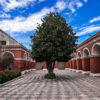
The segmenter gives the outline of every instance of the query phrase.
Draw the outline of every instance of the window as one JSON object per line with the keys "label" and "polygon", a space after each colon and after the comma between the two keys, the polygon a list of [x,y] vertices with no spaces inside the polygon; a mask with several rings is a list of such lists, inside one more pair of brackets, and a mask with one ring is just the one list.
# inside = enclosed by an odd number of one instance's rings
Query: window
{"label": "window", "polygon": [[6,45],[6,41],[0,41],[1,46],[2,45]]}

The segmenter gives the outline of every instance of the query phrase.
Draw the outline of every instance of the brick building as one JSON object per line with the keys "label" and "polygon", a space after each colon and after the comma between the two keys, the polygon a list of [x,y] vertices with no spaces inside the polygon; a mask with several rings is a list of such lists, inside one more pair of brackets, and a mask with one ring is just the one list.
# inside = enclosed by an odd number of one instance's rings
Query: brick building
{"label": "brick building", "polygon": [[[4,32],[5,31],[0,30],[0,57],[2,58],[4,56],[8,55],[14,58],[14,62],[9,66],[13,68],[10,69],[22,70],[21,71],[33,68],[35,67],[35,63],[31,58],[29,54],[30,51],[20,43],[19,43],[14,39]],[[2,70],[2,67],[0,67],[0,70]]]}
{"label": "brick building", "polygon": [[66,63],[66,67],[71,70],[73,71],[80,72],[84,74],[89,74],[95,76],[100,76],[100,32],[97,32],[97,33],[89,38],[85,41],[79,45],[77,47],[76,52],[72,53],[72,59]]}

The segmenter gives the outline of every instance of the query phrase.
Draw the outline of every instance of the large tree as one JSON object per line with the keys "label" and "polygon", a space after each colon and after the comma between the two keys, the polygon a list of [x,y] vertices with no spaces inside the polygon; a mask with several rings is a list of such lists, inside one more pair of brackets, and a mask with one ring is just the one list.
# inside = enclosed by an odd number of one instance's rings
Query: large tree
{"label": "large tree", "polygon": [[50,13],[40,21],[42,21],[42,24],[38,24],[37,28],[35,32],[31,37],[32,45],[31,44],[32,48],[31,57],[37,61],[46,61],[47,63],[47,67],[49,74],[53,73],[54,65],[55,61],[66,61],[70,59],[70,54],[75,50],[76,46],[76,42],[78,37],[74,35],[76,35],[76,33],[74,33],[72,27],[67,24],[65,19],[60,15],[58,14],[60,13]]}

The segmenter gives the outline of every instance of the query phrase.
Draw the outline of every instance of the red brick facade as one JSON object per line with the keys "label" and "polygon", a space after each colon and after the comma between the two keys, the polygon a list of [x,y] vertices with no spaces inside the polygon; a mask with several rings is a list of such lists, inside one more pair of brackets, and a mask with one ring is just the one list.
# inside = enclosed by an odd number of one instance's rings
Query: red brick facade
{"label": "red brick facade", "polygon": [[[77,70],[81,70],[83,72],[90,72],[90,74],[96,76],[100,76],[100,32],[97,33],[85,41],[79,45],[77,47],[76,52],[72,53],[71,57],[72,56],[73,57],[70,61],[66,62],[66,68],[74,69],[74,71],[77,67]],[[74,62],[72,65],[71,62]],[[76,64],[75,62],[76,60]]]}
{"label": "red brick facade", "polygon": [[[69,69],[83,72],[90,72],[91,74],[100,75],[100,32],[99,32],[97,33],[79,45],[77,47],[76,52],[73,52],[71,56],[74,57],[71,60],[65,63],[67,69],[68,67]],[[29,50],[19,43],[19,45],[12,45],[6,46],[8,45],[2,46],[1,51],[4,53],[8,52],[9,53],[13,56],[14,59],[13,68],[17,70],[22,70],[20,71],[31,69],[36,67],[35,64],[35,62],[30,59],[29,54]],[[55,68],[58,68],[58,63],[56,60],[55,64]],[[43,67],[45,70],[46,66],[46,62],[43,62]],[[0,66],[0,70],[2,70],[1,68]]]}
{"label": "red brick facade", "polygon": [[[25,53],[27,58],[29,56],[29,52],[28,49],[23,46],[5,46],[3,47],[2,48],[2,52],[4,53],[8,52],[9,53],[14,57],[13,68],[13,69],[17,70],[21,70],[21,71],[35,68],[35,63],[36,62],[32,61],[32,59],[25,58],[24,55]],[[2,70],[1,67],[0,70]]]}

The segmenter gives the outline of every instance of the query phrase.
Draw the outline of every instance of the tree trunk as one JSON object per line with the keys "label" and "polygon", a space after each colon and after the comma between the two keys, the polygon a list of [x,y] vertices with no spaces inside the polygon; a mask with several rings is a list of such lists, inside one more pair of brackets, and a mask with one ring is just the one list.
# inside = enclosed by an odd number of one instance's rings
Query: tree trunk
{"label": "tree trunk", "polygon": [[48,74],[52,74],[54,69],[55,62],[47,62],[47,66]]}

